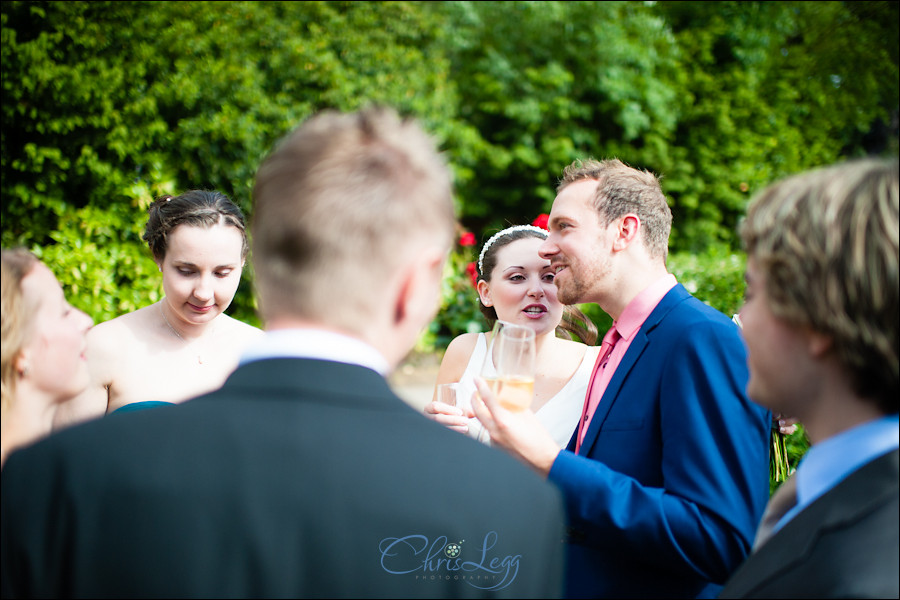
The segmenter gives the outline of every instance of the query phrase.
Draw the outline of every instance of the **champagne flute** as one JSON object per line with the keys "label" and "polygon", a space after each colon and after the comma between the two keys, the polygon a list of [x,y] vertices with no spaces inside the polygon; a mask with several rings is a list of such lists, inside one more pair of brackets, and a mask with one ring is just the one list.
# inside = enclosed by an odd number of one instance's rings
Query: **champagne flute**
{"label": "champagne flute", "polygon": [[481,372],[482,377],[488,385],[501,405],[509,411],[523,411],[532,405],[535,371],[535,333],[531,328],[498,320],[494,326],[491,339]]}
{"label": "champagne flute", "polygon": [[437,389],[436,400],[455,407],[458,405],[458,383],[455,382],[451,383],[446,383],[438,384]]}

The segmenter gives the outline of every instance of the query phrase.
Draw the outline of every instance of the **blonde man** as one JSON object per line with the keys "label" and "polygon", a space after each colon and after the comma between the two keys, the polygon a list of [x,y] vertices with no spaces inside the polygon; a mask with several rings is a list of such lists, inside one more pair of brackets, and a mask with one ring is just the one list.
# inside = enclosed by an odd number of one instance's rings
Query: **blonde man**
{"label": "blonde man", "polygon": [[758,532],[754,552],[722,592],[722,597],[891,598],[900,594],[898,506],[898,430],[900,310],[898,267],[900,226],[897,158],[890,160],[862,159],[796,176],[773,185],[753,200],[741,232],[748,252],[747,299],[741,313],[747,343],[750,372],[748,392],[753,400],[776,411],[795,415],[805,426],[812,446],[795,473],[773,496]]}
{"label": "blonde man", "polygon": [[[562,509],[557,492],[515,461],[426,419],[392,393],[384,377],[403,359],[436,310],[444,261],[451,243],[454,222],[449,171],[420,127],[388,110],[371,109],[352,114],[322,113],[287,136],[259,168],[254,190],[253,257],[266,335],[242,355],[241,364],[220,390],[176,406],[116,416],[66,432],[9,464],[3,472],[3,595],[122,597],[427,597],[556,596],[560,594]],[[146,440],[165,440],[150,451]]]}

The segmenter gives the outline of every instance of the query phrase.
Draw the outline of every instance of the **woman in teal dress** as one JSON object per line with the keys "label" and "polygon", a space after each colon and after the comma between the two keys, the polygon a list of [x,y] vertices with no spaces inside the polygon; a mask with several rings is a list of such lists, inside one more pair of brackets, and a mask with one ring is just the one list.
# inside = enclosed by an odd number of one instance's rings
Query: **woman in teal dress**
{"label": "woman in teal dress", "polygon": [[151,204],[144,236],[162,275],[164,297],[158,302],[97,325],[89,332],[87,353],[91,380],[87,390],[58,412],[54,424],[56,428],[121,410],[133,410],[180,402],[219,387],[236,366],[241,349],[261,334],[261,330],[225,315],[237,289],[248,250],[244,218],[239,208],[221,192],[193,190],[177,196],[164,196]]}

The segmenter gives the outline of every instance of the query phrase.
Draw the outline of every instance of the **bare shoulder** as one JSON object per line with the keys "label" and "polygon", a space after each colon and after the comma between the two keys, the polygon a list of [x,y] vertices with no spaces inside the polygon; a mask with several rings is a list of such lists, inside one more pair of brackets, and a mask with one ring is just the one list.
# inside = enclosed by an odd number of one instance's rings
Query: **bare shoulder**
{"label": "bare shoulder", "polygon": [[569,351],[579,355],[588,356],[597,356],[600,351],[600,346],[598,345],[589,346],[579,341],[561,339],[564,345]]}
{"label": "bare shoulder", "polygon": [[561,338],[556,338],[558,348],[567,352],[582,354],[594,347],[585,344],[579,341],[570,340]]}
{"label": "bare shoulder", "polygon": [[113,358],[122,354],[123,349],[129,345],[132,340],[142,338],[149,329],[149,317],[150,307],[145,307],[98,324],[91,328],[87,335],[88,348],[91,353],[97,355],[109,355],[108,358]]}
{"label": "bare shoulder", "polygon": [[443,361],[463,359],[467,363],[469,358],[474,350],[478,340],[480,333],[466,333],[458,336],[452,340],[448,346]]}
{"label": "bare shoulder", "polygon": [[81,422],[103,416],[109,408],[109,389],[121,373],[139,356],[141,332],[145,331],[149,306],[98,324],[91,328],[86,335],[86,354],[88,370],[90,377],[88,385],[84,391],[77,396],[60,405],[54,416],[53,425],[55,431]]}
{"label": "bare shoulder", "polygon": [[594,361],[598,355],[600,350],[599,346],[589,346],[581,342],[557,338],[556,350],[558,354],[562,359],[564,363],[569,364],[579,365],[585,360]]}
{"label": "bare shoulder", "polygon": [[222,332],[232,341],[241,344],[246,344],[258,339],[264,334],[263,330],[224,314],[218,317],[221,321]]}
{"label": "bare shoulder", "polygon": [[458,336],[451,341],[442,359],[437,379],[438,383],[452,382],[459,381],[475,348],[478,339],[479,333],[466,333]]}

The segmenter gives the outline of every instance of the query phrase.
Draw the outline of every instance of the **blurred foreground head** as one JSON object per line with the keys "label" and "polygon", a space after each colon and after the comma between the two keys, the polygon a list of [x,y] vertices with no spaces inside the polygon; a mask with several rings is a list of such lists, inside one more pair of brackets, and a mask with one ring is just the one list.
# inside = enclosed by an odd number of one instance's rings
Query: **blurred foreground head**
{"label": "blurred foreground head", "polygon": [[50,433],[53,415],[57,406],[82,392],[88,385],[89,377],[85,358],[86,334],[93,323],[88,315],[70,306],[57,279],[47,266],[30,252],[22,248],[2,249],[2,308],[0,312],[2,324],[2,369],[2,392],[0,396],[0,427],[2,434],[0,441],[0,464],[4,461],[9,451]]}
{"label": "blurred foreground head", "polygon": [[314,116],[281,140],[259,168],[253,192],[252,253],[261,314],[268,328],[280,328],[296,322],[313,323],[368,339],[414,327],[410,348],[419,332],[432,318],[437,307],[443,262],[453,238],[454,221],[450,172],[431,139],[415,121],[400,118],[392,109],[372,108],[349,114],[327,111]]}
{"label": "blurred foreground head", "polygon": [[861,159],[797,175],[778,182],[761,192],[751,203],[741,232],[748,256],[765,280],[765,294],[772,314],[790,324],[830,337],[840,365],[846,370],[856,393],[877,403],[885,414],[897,413],[899,392],[898,345],[900,338],[900,280],[898,276],[898,239],[900,232],[898,177],[898,159],[887,160]]}

